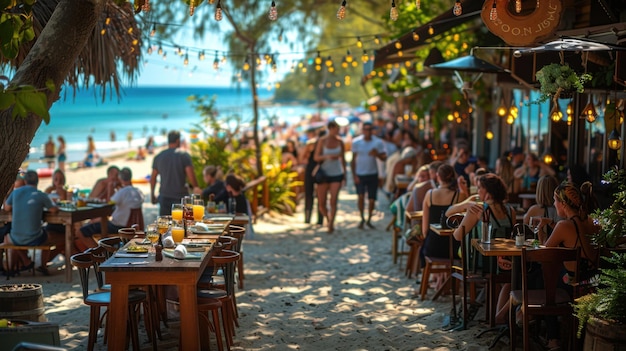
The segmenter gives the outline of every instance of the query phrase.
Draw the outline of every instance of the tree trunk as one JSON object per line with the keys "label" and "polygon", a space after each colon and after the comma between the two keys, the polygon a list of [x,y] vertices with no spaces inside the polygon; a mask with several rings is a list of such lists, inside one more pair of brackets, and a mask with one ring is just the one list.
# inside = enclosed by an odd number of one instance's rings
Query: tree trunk
{"label": "tree trunk", "polygon": [[[256,83],[256,59],[253,55],[250,60],[250,79],[251,91],[253,98],[253,135],[255,147],[255,152],[257,171],[257,177],[261,177],[263,174],[263,167],[261,155],[262,155],[261,149],[261,145],[259,137],[259,124],[258,101],[258,97]],[[250,45],[250,52],[254,53],[256,49],[255,45]]]}
{"label": "tree trunk", "polygon": [[[61,87],[74,62],[85,45],[95,26],[103,8],[103,0],[61,0],[57,6],[52,16],[33,47],[11,81],[11,86],[29,85],[42,90],[46,93],[48,100],[48,109],[58,99]],[[22,162],[28,154],[31,142],[42,121],[41,117],[30,113],[27,118],[11,118],[12,109],[0,111],[0,190],[2,199],[12,186],[17,172]],[[57,89],[53,91],[47,91],[46,82],[51,82]]]}

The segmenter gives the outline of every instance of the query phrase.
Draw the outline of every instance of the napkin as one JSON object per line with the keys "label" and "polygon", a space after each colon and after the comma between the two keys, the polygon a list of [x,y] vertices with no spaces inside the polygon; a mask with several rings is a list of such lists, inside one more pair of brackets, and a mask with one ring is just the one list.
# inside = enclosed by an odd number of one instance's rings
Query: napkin
{"label": "napkin", "polygon": [[196,229],[198,231],[208,231],[209,228],[208,227],[205,223],[201,222],[197,222],[192,228]]}
{"label": "napkin", "polygon": [[173,253],[174,257],[178,259],[185,259],[187,255],[187,250],[185,246],[181,244],[179,245],[177,245]]}
{"label": "napkin", "polygon": [[163,238],[163,246],[166,248],[171,248],[175,247],[175,243],[171,236],[168,236]]}

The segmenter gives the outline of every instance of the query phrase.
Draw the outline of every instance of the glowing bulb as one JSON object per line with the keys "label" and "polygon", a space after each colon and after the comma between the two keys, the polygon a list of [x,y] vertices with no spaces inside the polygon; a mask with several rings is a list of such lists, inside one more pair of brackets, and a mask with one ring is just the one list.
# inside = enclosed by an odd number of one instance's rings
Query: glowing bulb
{"label": "glowing bulb", "polygon": [[366,51],[364,49],[363,54],[361,57],[362,62],[365,63],[369,61],[369,57]]}
{"label": "glowing bulb", "polygon": [[396,7],[395,0],[392,0],[392,2],[390,12],[390,18],[392,21],[396,21],[397,20],[399,15]]}
{"label": "glowing bulb", "polygon": [[163,50],[161,46],[159,46],[158,49],[158,51],[157,51],[159,55],[163,55]]}
{"label": "glowing bulb", "polygon": [[342,20],[345,18],[346,14],[346,7],[347,1],[345,0],[343,0],[341,5],[337,12],[336,17],[337,15],[337,19]]}
{"label": "glowing bulb", "polygon": [[189,62],[188,54],[185,54],[185,57],[183,62],[184,66],[186,66],[190,63]]}
{"label": "glowing bulb", "polygon": [[346,62],[351,63],[353,60],[353,58],[349,50],[348,49],[347,54],[345,58]]}
{"label": "glowing bulb", "polygon": [[268,18],[272,21],[276,21],[278,16],[278,15],[275,3],[276,2],[272,1],[270,9],[268,14]]}
{"label": "glowing bulb", "polygon": [[221,0],[218,0],[218,3],[217,3],[214,17],[216,21],[221,21],[223,17],[221,5]]}
{"label": "glowing bulb", "polygon": [[557,105],[555,103],[555,105],[551,111],[550,114],[550,119],[554,122],[558,122],[562,120],[563,115],[561,111],[559,110]]}
{"label": "glowing bulb", "polygon": [[515,122],[515,118],[511,115],[509,114],[506,121],[507,124],[511,125]]}
{"label": "glowing bulb", "polygon": [[378,45],[381,43],[381,40],[379,36],[375,36],[374,41],[375,44]]}
{"label": "glowing bulb", "polygon": [[213,69],[217,71],[218,69],[219,71],[219,61],[217,57],[217,55],[216,55],[214,60],[213,63]]}
{"label": "glowing bulb", "polygon": [[615,128],[610,134],[608,140],[608,147],[613,150],[617,150],[621,148],[622,142],[621,138],[619,134]]}
{"label": "glowing bulb", "polygon": [[492,6],[491,11],[490,9],[489,19],[492,21],[496,21],[498,18],[496,6],[497,6],[496,1],[497,0],[494,0]]}
{"label": "glowing bulb", "polygon": [[359,38],[358,36],[356,45],[358,48],[362,48],[363,44],[360,37]]}
{"label": "glowing bulb", "polygon": [[520,0],[516,0],[515,5],[515,9],[516,13],[520,13],[522,9],[522,1]]}
{"label": "glowing bulb", "polygon": [[396,41],[394,45],[397,50],[398,48],[398,50],[402,49],[402,43],[400,41]]}
{"label": "glowing bulb", "polygon": [[412,39],[415,41],[419,41],[419,34],[416,33],[418,32],[413,31],[412,34]]}
{"label": "glowing bulb", "polygon": [[433,35],[434,33],[434,28],[431,26],[433,25],[429,26],[428,31],[429,35]]}
{"label": "glowing bulb", "polygon": [[453,14],[456,16],[460,16],[462,13],[462,7],[460,1],[461,0],[456,0],[455,4],[453,8]]}
{"label": "glowing bulb", "polygon": [[487,140],[492,140],[494,137],[494,135],[492,131],[487,131],[485,136]]}
{"label": "glowing bulb", "polygon": [[247,59],[246,59],[242,68],[243,68],[244,71],[248,71],[250,69],[250,65]]}
{"label": "glowing bulb", "polygon": [[320,65],[322,63],[322,59],[320,55],[320,53],[318,50],[317,55],[314,62],[315,62],[316,65]]}
{"label": "glowing bulb", "polygon": [[546,152],[546,153],[543,157],[543,162],[548,165],[552,164],[553,160],[553,156],[550,153]]}

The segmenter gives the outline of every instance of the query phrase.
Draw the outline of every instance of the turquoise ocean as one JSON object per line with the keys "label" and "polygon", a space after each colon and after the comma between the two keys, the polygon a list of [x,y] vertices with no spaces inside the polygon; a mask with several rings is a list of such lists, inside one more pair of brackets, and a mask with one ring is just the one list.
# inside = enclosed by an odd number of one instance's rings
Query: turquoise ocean
{"label": "turquoise ocean", "polygon": [[[58,146],[57,137],[61,134],[65,139],[69,163],[80,161],[85,158],[88,136],[92,136],[96,144],[97,153],[103,157],[129,149],[144,146],[148,137],[153,136],[159,146],[165,143],[164,134],[170,130],[179,130],[184,135],[203,119],[186,99],[192,95],[216,97],[216,107],[220,117],[240,116],[244,122],[252,121],[252,96],[249,88],[214,87],[132,87],[123,89],[120,101],[116,96],[103,100],[91,90],[78,91],[74,99],[71,91],[67,90],[67,96],[54,103],[50,111],[51,119],[49,124],[42,123],[31,144],[29,159],[29,168],[38,168],[45,167],[44,163],[38,162],[43,154],[43,146],[50,135]],[[274,118],[279,122],[296,123],[310,115],[319,112],[316,108],[303,105],[284,106],[280,105],[262,104],[259,111],[262,123]],[[274,93],[265,89],[258,89],[259,101],[269,101]],[[132,134],[130,145],[127,138]],[[111,140],[114,133],[116,140]]]}

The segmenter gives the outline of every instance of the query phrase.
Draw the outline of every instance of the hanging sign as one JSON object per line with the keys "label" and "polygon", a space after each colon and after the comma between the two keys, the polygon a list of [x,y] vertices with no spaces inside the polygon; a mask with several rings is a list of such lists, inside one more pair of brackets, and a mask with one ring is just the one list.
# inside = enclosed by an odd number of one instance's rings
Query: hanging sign
{"label": "hanging sign", "polygon": [[508,4],[510,0],[495,0],[497,16],[495,20],[490,20],[490,14],[493,7],[494,0],[485,0],[481,13],[481,18],[489,30],[494,34],[498,36],[508,44],[514,46],[527,46],[538,42],[542,39],[552,36],[559,24],[562,12],[561,0],[537,0],[535,9],[529,14],[521,15],[510,11]]}

